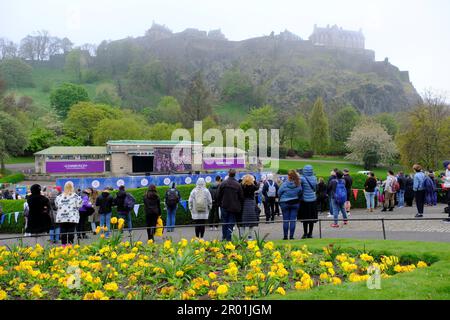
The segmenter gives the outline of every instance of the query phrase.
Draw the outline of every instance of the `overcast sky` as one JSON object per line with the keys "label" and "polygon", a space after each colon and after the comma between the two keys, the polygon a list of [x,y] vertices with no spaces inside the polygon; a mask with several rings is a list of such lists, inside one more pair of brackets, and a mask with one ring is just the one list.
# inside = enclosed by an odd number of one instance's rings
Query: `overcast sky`
{"label": "overcast sky", "polygon": [[55,36],[62,37],[66,36],[78,45],[85,43],[98,43],[104,40],[113,40],[130,36],[134,37],[143,35],[153,22],[164,24],[176,33],[190,27],[207,30],[220,28],[229,40],[240,40],[270,34],[271,30],[277,33],[287,29],[306,39],[311,34],[314,24],[321,26],[336,24],[346,29],[357,30],[361,27],[366,38],[366,48],[375,50],[377,61],[388,57],[391,63],[410,72],[410,78],[419,93],[431,87],[450,97],[450,0],[444,0],[312,0],[306,1],[294,0],[105,0],[0,0],[0,37],[6,37],[16,42],[35,30],[45,29]]}

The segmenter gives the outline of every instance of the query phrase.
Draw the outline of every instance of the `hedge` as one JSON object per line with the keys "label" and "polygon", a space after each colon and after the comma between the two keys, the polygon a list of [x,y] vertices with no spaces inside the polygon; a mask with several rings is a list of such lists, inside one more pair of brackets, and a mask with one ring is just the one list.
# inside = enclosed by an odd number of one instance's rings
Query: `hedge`
{"label": "hedge", "polygon": [[22,173],[17,173],[13,174],[0,178],[0,183],[6,183],[15,184],[21,182],[25,179],[25,175]]}

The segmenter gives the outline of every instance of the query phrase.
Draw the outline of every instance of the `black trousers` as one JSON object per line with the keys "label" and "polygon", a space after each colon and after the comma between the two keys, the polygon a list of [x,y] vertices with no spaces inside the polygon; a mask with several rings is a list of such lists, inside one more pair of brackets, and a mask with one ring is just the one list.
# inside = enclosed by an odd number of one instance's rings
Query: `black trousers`
{"label": "black trousers", "polygon": [[213,204],[209,214],[209,217],[208,221],[211,227],[218,227],[218,224],[220,220],[219,217],[219,208],[217,204]]}
{"label": "black trousers", "polygon": [[272,221],[274,220],[275,210],[275,197],[268,197],[266,200],[265,213],[266,217],[266,221],[272,220]]}
{"label": "black trousers", "polygon": [[61,223],[60,226],[60,230],[61,242],[63,245],[68,244],[73,244],[75,234],[75,230],[77,225],[76,223]]}
{"label": "black trousers", "polygon": [[321,212],[325,212],[327,209],[328,198],[326,197],[320,197],[317,199],[318,207],[319,211]]}
{"label": "black trousers", "polygon": [[[196,237],[201,238],[205,237],[204,236],[205,230],[205,225],[201,225],[203,226],[195,226],[195,233]],[[197,224],[205,224],[206,222],[206,220],[204,219],[200,219],[198,220],[194,220],[194,223]]]}
{"label": "black trousers", "polygon": [[147,230],[148,240],[154,240],[154,235],[156,230],[155,226],[156,227],[158,217],[159,216],[155,215],[146,214],[146,224]]}
{"label": "black trousers", "polygon": [[78,233],[77,234],[78,238],[81,238],[85,236],[87,234],[85,233],[86,229],[85,228],[87,219],[88,217],[84,214],[80,213],[80,217],[79,222],[76,228]]}
{"label": "black trousers", "polygon": [[419,214],[423,214],[424,210],[425,194],[425,190],[421,190],[419,191],[415,191],[415,194],[416,206]]}

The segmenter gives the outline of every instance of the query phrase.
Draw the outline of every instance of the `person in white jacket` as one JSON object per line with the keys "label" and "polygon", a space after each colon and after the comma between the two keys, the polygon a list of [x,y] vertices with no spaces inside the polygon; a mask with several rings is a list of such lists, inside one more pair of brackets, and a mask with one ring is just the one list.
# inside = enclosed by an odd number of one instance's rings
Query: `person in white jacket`
{"label": "person in white jacket", "polygon": [[82,198],[75,193],[73,184],[70,180],[65,184],[63,193],[57,196],[55,200],[55,204],[57,208],[56,223],[60,225],[61,242],[64,247],[67,244],[73,244],[75,229],[79,221],[80,216],[79,211],[82,205]]}
{"label": "person in white jacket", "polygon": [[392,170],[389,170],[388,173],[387,178],[385,182],[385,197],[384,206],[382,210],[383,212],[387,211],[388,208],[390,210],[388,211],[393,211],[395,204],[395,195],[396,191],[394,188],[394,184],[395,184],[397,180]]}
{"label": "person in white jacket", "polygon": [[192,218],[195,224],[202,224],[202,226],[195,226],[195,234],[197,238],[203,239],[205,231],[205,225],[209,216],[209,212],[212,207],[212,198],[210,193],[206,186],[205,180],[202,177],[197,180],[196,186],[191,192],[188,203],[189,203],[189,209],[191,213]]}

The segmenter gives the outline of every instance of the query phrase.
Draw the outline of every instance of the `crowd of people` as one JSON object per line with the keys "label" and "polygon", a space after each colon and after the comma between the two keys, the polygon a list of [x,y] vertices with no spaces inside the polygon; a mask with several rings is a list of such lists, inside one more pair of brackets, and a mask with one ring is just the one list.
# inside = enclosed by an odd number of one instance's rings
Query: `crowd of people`
{"label": "crowd of people", "polygon": [[[348,169],[332,170],[326,183],[323,178],[316,179],[312,165],[307,165],[299,171],[290,170],[284,180],[274,178],[272,174],[265,176],[259,181],[252,175],[248,174],[238,180],[234,169],[229,170],[228,174],[223,180],[218,175],[207,189],[205,179],[199,178],[187,201],[191,217],[195,225],[195,236],[203,239],[207,225],[213,230],[218,230],[219,224],[222,225],[222,239],[230,242],[234,229],[238,228],[240,237],[252,239],[259,224],[262,211],[267,223],[275,220],[275,216],[282,215],[283,240],[294,239],[297,221],[300,220],[303,226],[302,239],[313,237],[314,224],[318,221],[318,214],[328,212],[328,216],[334,220],[330,227],[339,228],[339,216],[342,215],[342,225],[347,225],[350,214],[353,180]],[[118,218],[122,218],[131,232],[132,228],[132,211],[136,201],[132,195],[125,190],[125,186],[120,186],[116,196],[111,195],[112,188],[107,188],[100,192],[92,188],[75,191],[73,182],[67,182],[62,191],[59,187],[41,190],[41,186],[37,184],[32,186],[24,204],[25,228],[26,235],[49,233],[51,243],[72,244],[76,236],[80,239],[88,238],[86,225],[90,225],[93,233],[101,232],[108,238],[113,207],[116,207]],[[368,212],[374,212],[377,203],[382,206],[382,212],[393,211],[395,207],[412,206],[414,198],[417,209],[416,218],[423,217],[425,205],[437,205],[437,191],[441,184],[447,191],[446,197],[450,207],[450,162],[446,162],[446,171],[438,178],[430,171],[426,172],[417,164],[413,166],[414,174],[395,173],[389,169],[385,181],[376,178],[374,173],[370,172],[364,184],[364,193]],[[173,182],[161,202],[156,185],[150,185],[144,195],[142,201],[144,208],[148,239],[153,239],[158,219],[162,214],[162,203],[167,213],[165,230],[172,233],[176,224],[176,213],[181,200],[181,194]],[[450,222],[450,215],[445,221]]]}

